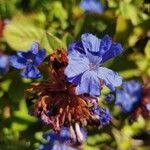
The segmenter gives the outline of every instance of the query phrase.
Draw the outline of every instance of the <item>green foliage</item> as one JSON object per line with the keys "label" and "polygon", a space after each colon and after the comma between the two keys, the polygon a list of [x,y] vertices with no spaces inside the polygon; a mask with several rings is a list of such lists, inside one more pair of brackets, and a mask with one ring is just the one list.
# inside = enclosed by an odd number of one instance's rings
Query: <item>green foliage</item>
{"label": "green foliage", "polygon": [[[4,34],[5,39],[8,44],[15,50],[26,50],[30,48],[29,46],[31,45],[33,41],[36,41],[40,43],[41,47],[43,47],[47,50],[48,54],[52,52],[54,50],[52,49],[60,48],[64,48],[66,47],[64,43],[57,38],[44,28],[45,26],[45,18],[44,14],[34,14],[30,16],[24,16],[20,15],[15,17],[14,18],[11,22],[11,23],[6,26]],[[19,44],[20,43],[22,44]]]}
{"label": "green foliage", "polygon": [[149,39],[145,47],[144,51],[147,59],[150,60],[150,41]]}
{"label": "green foliage", "polygon": [[17,0],[1,0],[0,3],[0,21],[2,19],[9,18],[15,13],[16,9],[15,4],[17,4]]}
{"label": "green foliage", "polygon": [[[120,42],[124,48],[124,53],[115,59],[110,61],[105,65],[120,73],[125,79],[134,79],[150,81],[150,9],[150,5],[147,1],[141,0],[113,0],[103,1],[104,7],[104,11],[102,14],[92,13],[84,13],[82,9],[79,6],[80,0],[4,0],[0,0],[0,21],[5,21],[7,24],[4,29],[3,33],[3,37],[0,37],[0,51],[10,55],[19,50],[28,50],[32,42],[35,41],[39,42],[41,47],[46,49],[48,55],[52,53],[55,49],[66,49],[70,42],[79,39],[82,33],[89,32],[101,37],[106,34],[112,36],[114,41]],[[45,142],[42,137],[44,132],[50,129],[50,127],[45,127],[35,118],[30,115],[24,99],[25,95],[25,90],[32,81],[21,79],[18,71],[14,71],[11,67],[8,74],[0,78],[0,150],[33,150],[37,150],[41,142]],[[104,128],[98,130],[89,128],[89,133],[87,141],[85,145],[85,150],[97,150],[101,149],[114,150],[146,150],[150,147],[148,139],[144,139],[143,133],[146,136],[146,132],[150,130],[150,122],[140,116],[138,119],[131,123],[129,122],[129,118],[121,112],[119,108],[111,104],[107,107],[109,107],[112,113],[115,117],[110,125]],[[110,91],[106,88],[102,90],[102,94],[100,101],[101,106],[105,107],[106,103],[104,100],[104,95]]]}

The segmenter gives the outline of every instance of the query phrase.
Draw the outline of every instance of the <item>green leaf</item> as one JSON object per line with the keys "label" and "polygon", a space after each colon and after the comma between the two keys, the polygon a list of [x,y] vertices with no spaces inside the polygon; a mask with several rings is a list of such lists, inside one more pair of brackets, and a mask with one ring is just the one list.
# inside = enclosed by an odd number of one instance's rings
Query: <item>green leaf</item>
{"label": "green leaf", "polygon": [[[7,43],[15,50],[28,50],[30,47],[33,41],[39,42],[41,48],[45,48],[47,50],[47,54],[48,54],[52,53],[54,49],[61,48],[66,48],[65,44],[60,40],[49,32],[47,33],[44,28],[43,22],[44,18],[43,17],[41,13],[41,19],[36,19],[36,17],[35,16],[29,17],[29,19],[25,16],[19,17],[18,21],[16,17],[12,20],[10,24],[7,25],[4,32],[4,36],[6,40]],[[39,23],[42,25],[35,25]],[[37,17],[39,17],[38,15]]]}
{"label": "green leaf", "polygon": [[55,36],[53,35],[49,32],[46,33],[46,34],[48,42],[52,49],[61,49],[66,48],[66,45],[60,40]]}
{"label": "green leaf", "polygon": [[140,27],[135,27],[133,31],[128,40],[129,44],[131,47],[135,45],[138,40],[140,39],[143,34],[143,29]]}
{"label": "green leaf", "polygon": [[12,123],[12,127],[11,125],[12,130],[17,131],[22,131],[26,130],[29,126],[31,124],[36,122],[36,118],[31,116],[28,114],[28,110],[24,99],[23,98],[20,102],[19,106],[19,110],[15,111],[14,110],[13,117],[14,121]]}
{"label": "green leaf", "polygon": [[147,59],[150,59],[150,41],[149,39],[145,47],[144,51]]}
{"label": "green leaf", "polygon": [[54,16],[60,20],[66,20],[68,16],[66,11],[63,7],[61,2],[57,1],[56,1],[54,2],[53,3],[51,9],[51,14],[52,12]]}
{"label": "green leaf", "polygon": [[127,69],[129,70],[124,70],[120,72],[119,72],[121,76],[127,79],[127,78],[131,78],[136,76],[140,76],[140,71],[137,69]]}
{"label": "green leaf", "polygon": [[108,1],[108,6],[111,8],[116,8],[118,5],[116,1],[115,0],[112,0]]}
{"label": "green leaf", "polygon": [[89,32],[97,35],[98,36],[102,36],[106,34],[107,33],[109,33],[109,35],[114,35],[115,28],[116,24],[116,19],[111,15],[106,13],[102,14],[98,15],[100,14],[94,13],[89,13],[91,14],[86,14],[78,20],[75,24],[76,24],[75,27],[75,36],[77,37],[81,37],[79,36],[83,33]]}
{"label": "green leaf", "polygon": [[9,87],[8,93],[10,98],[11,98],[11,104],[12,102],[14,106],[15,104],[18,105],[18,103],[19,103],[22,98],[23,100],[24,94],[24,92],[28,85],[29,84],[24,83],[18,74],[17,75],[15,71],[14,74],[11,75],[11,83]]}
{"label": "green leaf", "polygon": [[64,43],[68,46],[73,40],[73,36],[69,33],[66,33],[63,37],[62,39]]}
{"label": "green leaf", "polygon": [[136,25],[145,19],[149,17],[140,10],[142,9],[140,9],[135,5],[129,2],[127,2],[121,1],[119,7],[120,11],[123,17],[124,16],[126,19],[130,19],[133,25]]}
{"label": "green leaf", "polygon": [[135,6],[139,7],[143,7],[144,0],[132,0],[132,2]]}
{"label": "green leaf", "polygon": [[7,25],[4,32],[4,36],[6,40],[6,41],[10,46],[11,47],[15,50],[25,50],[29,49],[32,42],[35,41],[40,42],[42,37],[43,37],[44,31],[42,28],[37,27],[29,22],[23,23],[20,22],[22,21],[12,21],[11,23]]}
{"label": "green leaf", "polygon": [[124,17],[120,15],[117,19],[116,31],[115,36],[116,41],[118,41],[125,45],[128,43],[128,39],[133,30],[133,26],[130,21],[130,20],[125,19]]}
{"label": "green leaf", "polygon": [[2,82],[1,82],[0,86],[3,91],[7,92],[9,89],[11,82],[11,80],[9,79],[7,80],[6,80]]}
{"label": "green leaf", "polygon": [[14,13],[16,11],[16,7],[17,1],[15,0],[0,0],[0,19],[10,18]]}

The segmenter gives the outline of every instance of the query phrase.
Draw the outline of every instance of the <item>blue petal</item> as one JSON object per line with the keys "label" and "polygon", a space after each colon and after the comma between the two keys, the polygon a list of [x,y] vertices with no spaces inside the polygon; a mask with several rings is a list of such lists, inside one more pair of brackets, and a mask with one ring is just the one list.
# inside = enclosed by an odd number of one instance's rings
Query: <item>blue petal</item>
{"label": "blue petal", "polygon": [[113,91],[115,88],[116,87],[120,86],[122,83],[122,78],[123,77],[119,76],[119,74],[111,70],[104,67],[99,67],[98,71],[98,75],[99,79],[102,79],[108,88]]}
{"label": "blue petal", "polygon": [[0,55],[0,76],[5,74],[9,69],[9,59],[7,55]]}
{"label": "blue petal", "polygon": [[97,74],[93,71],[87,71],[82,75],[81,79],[81,83],[80,81],[79,85],[77,85],[76,90],[76,94],[78,95],[86,93],[92,96],[99,96],[100,94],[100,82],[98,78],[97,79]]}
{"label": "blue petal", "polygon": [[21,74],[22,77],[35,79],[38,78],[42,77],[41,76],[41,74],[39,70],[34,66],[27,66]]}
{"label": "blue petal", "polygon": [[110,48],[112,44],[112,40],[110,36],[109,38],[109,35],[105,35],[102,39],[100,43],[100,53],[99,54],[100,56],[107,52]]}
{"label": "blue petal", "polygon": [[35,42],[33,42],[31,47],[31,51],[33,54],[37,54],[39,50],[39,43]]}
{"label": "blue petal", "polygon": [[86,33],[82,35],[81,38],[83,45],[85,53],[86,51],[86,56],[89,60],[91,64],[92,63],[96,65],[99,65],[102,59],[99,55],[100,45],[100,39],[99,39],[95,36],[91,34],[87,33]]}
{"label": "blue petal", "polygon": [[[48,150],[79,150],[75,148],[68,145],[64,143],[55,142],[55,144],[54,144],[52,149],[47,149]],[[45,149],[45,150],[46,150],[46,149]]]}
{"label": "blue petal", "polygon": [[34,62],[32,62],[36,65],[39,65],[45,58],[46,57],[46,53],[45,49],[41,49],[41,51],[40,49],[36,55],[35,54]]}
{"label": "blue petal", "polygon": [[81,82],[81,78],[83,74],[84,73],[81,74],[71,78],[67,78],[67,81],[71,83],[75,83],[73,84],[77,85]]}
{"label": "blue petal", "polygon": [[18,69],[22,69],[26,67],[26,61],[27,63],[26,59],[20,57],[15,55],[9,57],[11,58],[8,60],[10,60],[10,64],[14,67]]}
{"label": "blue petal", "polygon": [[124,91],[129,92],[127,93],[134,95],[132,94],[137,95],[141,94],[142,90],[142,87],[140,83],[135,80],[130,80],[132,81],[128,81],[123,83],[123,87]]}
{"label": "blue petal", "polygon": [[43,144],[39,146],[39,150],[53,150],[53,144]]}
{"label": "blue petal", "polygon": [[8,66],[9,62],[8,56],[4,55],[0,55],[0,68],[6,68]]}
{"label": "blue petal", "polygon": [[102,62],[100,63],[103,63],[112,58],[117,56],[123,52],[123,48],[122,48],[121,44],[117,43],[113,43],[108,51],[105,51],[107,52],[103,54],[102,58]]}
{"label": "blue petal", "polygon": [[90,64],[97,66],[99,66],[100,63],[102,59],[101,57],[94,55],[91,53],[87,53],[86,56],[89,60]]}
{"label": "blue petal", "polygon": [[95,36],[91,34],[87,33],[83,34],[82,34],[81,38],[83,46],[86,52],[89,52],[87,51],[94,53],[95,53],[99,52],[100,48],[100,39],[99,39]]}
{"label": "blue petal", "polygon": [[33,60],[35,56],[31,51],[18,51],[17,54],[17,56],[23,59],[28,60]]}
{"label": "blue petal", "polygon": [[76,41],[78,42],[74,42],[70,44],[69,43],[68,49],[69,53],[74,52],[72,51],[77,51],[81,53],[81,54],[85,54],[85,49],[84,51],[83,45],[81,41]]}
{"label": "blue petal", "polygon": [[[70,129],[67,127],[63,127],[62,129],[61,127],[60,133],[57,133],[54,131],[53,130],[45,134],[44,135],[44,139],[48,142],[45,144],[40,145],[39,149],[42,150],[60,150],[58,149],[65,150],[78,150],[75,148],[73,148],[70,142],[71,142],[71,136]],[[82,140],[85,140],[87,136],[86,131],[82,128],[81,127],[81,132],[83,136],[84,139]]]}
{"label": "blue petal", "polygon": [[100,126],[105,125],[109,123],[110,123],[111,119],[112,118],[110,113],[109,110],[110,109],[103,109],[101,108],[97,105],[95,105],[92,109],[92,110],[94,114],[94,115],[98,115],[99,116],[99,120]]}
{"label": "blue petal", "polygon": [[103,7],[101,3],[95,0],[82,0],[80,4],[80,6],[84,11],[89,12],[93,12],[102,13],[103,11]]}
{"label": "blue petal", "polygon": [[100,121],[102,125],[104,125],[109,124],[112,118],[110,113],[109,110],[110,109],[102,109],[100,115]]}
{"label": "blue petal", "polygon": [[115,104],[121,106],[122,110],[127,113],[132,111],[133,105],[134,104],[129,94],[123,91],[119,90],[118,92],[117,90],[116,96],[116,100]]}
{"label": "blue petal", "polygon": [[141,95],[142,91],[141,86],[137,81],[133,80],[125,82],[124,82],[122,87],[124,88],[121,90],[117,90],[116,93],[116,104],[121,106],[124,112],[131,112],[133,108],[137,106],[138,105],[139,105],[141,99]]}
{"label": "blue petal", "polygon": [[87,70],[89,69],[89,61],[85,56],[80,54],[79,52],[75,51],[73,52],[69,55],[68,56],[68,65],[65,70],[65,74],[67,77],[68,78],[72,78],[81,74]]}

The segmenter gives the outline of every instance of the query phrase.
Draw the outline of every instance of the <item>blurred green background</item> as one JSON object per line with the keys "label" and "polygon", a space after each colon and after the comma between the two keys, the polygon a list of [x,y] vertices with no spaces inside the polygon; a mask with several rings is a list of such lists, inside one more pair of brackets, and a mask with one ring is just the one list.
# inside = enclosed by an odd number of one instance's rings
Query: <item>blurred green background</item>
{"label": "blurred green background", "polygon": [[[120,73],[125,79],[137,79],[141,81],[146,81],[150,79],[150,4],[149,0],[105,0],[101,1],[104,8],[104,12],[100,14],[94,13],[85,13],[79,6],[81,0],[0,0],[0,51],[6,54],[10,55],[14,53],[18,50],[25,50],[29,49],[32,42],[35,41],[39,42],[41,46],[47,50],[47,55],[53,52],[57,48],[67,48],[67,45],[72,41],[79,39],[81,34],[85,32],[89,32],[101,37],[106,34],[112,36],[114,40],[121,43],[124,48],[124,53],[120,56],[110,61],[105,65]],[[22,79],[18,74],[18,71],[10,68],[9,72],[0,79],[0,150],[37,150],[40,143],[44,142],[42,136],[44,132],[51,128],[48,126],[44,126],[35,118],[29,115],[28,109],[25,102],[24,96],[24,92],[31,82],[31,80]],[[113,105],[109,105],[110,109],[114,117],[111,124],[99,130],[89,128],[89,134],[88,139],[85,145],[85,150],[117,150],[150,150],[150,121],[140,117],[136,121],[131,124],[128,116],[122,113],[118,108]],[[101,101],[101,105],[105,105],[105,103],[102,96]],[[2,24],[6,24],[3,28]]]}

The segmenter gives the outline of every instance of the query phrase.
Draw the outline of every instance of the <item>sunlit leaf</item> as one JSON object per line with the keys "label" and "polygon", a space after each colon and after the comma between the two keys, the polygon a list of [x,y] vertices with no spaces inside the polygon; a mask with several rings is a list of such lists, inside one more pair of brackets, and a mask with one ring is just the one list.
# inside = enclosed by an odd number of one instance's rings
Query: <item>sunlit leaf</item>
{"label": "sunlit leaf", "polygon": [[149,17],[141,11],[140,10],[137,6],[132,4],[131,2],[127,1],[128,2],[122,1],[121,0],[119,7],[121,13],[126,19],[130,19],[133,25],[137,25],[139,23],[143,20],[147,18]]}
{"label": "sunlit leaf", "polygon": [[19,21],[14,21],[14,22],[12,21],[11,23],[7,25],[4,32],[4,36],[8,44],[15,50],[25,50],[29,49],[32,42],[35,41],[40,42],[42,37],[43,37],[44,31],[42,28],[37,27],[34,25],[27,22],[26,23],[22,23]]}
{"label": "sunlit leaf", "polygon": [[[11,23],[7,25],[4,32],[4,36],[6,40],[7,43],[15,50],[28,50],[30,47],[33,41],[39,42],[41,47],[46,49],[47,50],[47,54],[52,53],[53,50],[59,48],[64,48],[66,47],[64,43],[56,37],[49,32],[46,31],[43,25],[43,29],[42,26],[42,22],[43,22],[42,18],[39,20],[34,17],[31,17],[28,22],[27,16],[22,16],[21,18],[19,17],[20,20],[18,22],[16,16],[14,19]],[[37,25],[36,26],[36,22],[41,22],[41,26]]]}
{"label": "sunlit leaf", "polygon": [[117,41],[119,41],[125,45],[127,45],[128,41],[128,39],[131,33],[132,33],[133,27],[130,21],[121,16],[119,16],[117,20],[116,31],[115,37]]}
{"label": "sunlit leaf", "polygon": [[150,59],[150,41],[149,39],[144,50],[145,52],[146,57],[149,59]]}
{"label": "sunlit leaf", "polygon": [[66,48],[66,45],[60,40],[56,37],[54,36],[49,32],[46,33],[46,34],[48,41],[48,42],[52,49],[57,49]]}

